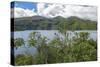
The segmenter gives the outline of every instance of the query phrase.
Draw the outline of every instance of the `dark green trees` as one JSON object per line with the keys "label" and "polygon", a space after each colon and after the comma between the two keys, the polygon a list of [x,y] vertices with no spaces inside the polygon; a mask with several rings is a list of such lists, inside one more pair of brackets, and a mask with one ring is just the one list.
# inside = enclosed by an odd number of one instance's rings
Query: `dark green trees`
{"label": "dark green trees", "polygon": [[25,44],[23,38],[18,38],[14,39],[14,47],[17,48]]}
{"label": "dark green trees", "polygon": [[71,29],[76,30],[96,30],[97,28],[97,21],[86,20],[76,17],[73,16],[68,18],[64,18],[59,16],[54,18],[44,18],[43,16],[41,20],[40,18],[42,17],[38,16],[40,17],[34,17],[36,16],[32,17],[29,17],[25,18],[27,17],[19,18],[13,18],[10,20],[14,20],[14,31],[27,30],[58,30],[57,27],[60,22],[63,23],[64,22],[68,25],[67,28],[69,30],[73,30]]}
{"label": "dark green trees", "polygon": [[34,60],[32,55],[29,55],[25,54],[27,55],[21,54],[23,55],[17,55],[15,58],[15,65],[29,65],[34,64]]}
{"label": "dark green trees", "polygon": [[[33,64],[33,60],[34,62],[32,55],[26,55],[28,54],[24,55],[26,54],[20,54],[16,56],[15,59],[15,65],[28,65]],[[25,47],[25,42],[23,38],[18,38],[14,39],[14,46],[17,50],[17,48],[23,46],[24,45]]]}
{"label": "dark green trees", "polygon": [[47,61],[48,57],[47,59],[48,55],[47,53],[48,51],[47,38],[43,36],[43,38],[40,33],[36,32],[32,32],[29,37],[29,38],[28,42],[31,47],[35,47],[37,49],[37,53],[35,59],[36,64],[44,64],[48,63]]}
{"label": "dark green trees", "polygon": [[[65,37],[63,38],[57,35],[59,34],[55,33],[55,38],[50,41],[48,41],[48,39],[44,36],[40,36],[42,35],[38,32],[32,32],[29,37],[28,42],[30,47],[35,47],[37,49],[37,53],[34,55],[33,56],[29,54],[28,56],[28,54],[22,55],[24,54],[20,55],[19,55],[15,57],[16,63],[16,65],[21,65],[36,64],[40,64],[55,63],[59,63],[72,62],[87,61],[93,61],[97,60],[97,45],[96,41],[93,41],[95,40],[89,38],[89,33],[85,32],[76,33],[75,36],[73,36],[71,40],[67,38],[70,36],[67,37],[66,35],[62,35]],[[22,38],[18,38],[14,40],[14,42],[16,46],[16,47],[20,47],[20,46],[24,45],[24,40]],[[66,33],[67,35],[67,32]]]}
{"label": "dark green trees", "polygon": [[[73,40],[74,44],[73,42],[74,45],[72,47],[72,55],[75,59],[75,61],[92,61],[97,59],[97,48],[94,47],[97,45],[96,43],[97,42],[91,39],[89,39],[89,33],[85,32],[79,32],[81,33],[77,34],[78,37],[75,36],[75,39]],[[95,46],[92,46],[93,42],[94,44],[95,42]],[[92,43],[89,42],[92,41]]]}
{"label": "dark green trees", "polygon": [[[42,64],[57,63],[73,62],[88,61],[93,61],[97,60],[97,41],[94,40],[89,37],[90,34],[87,32],[69,32],[68,29],[68,24],[67,26],[66,22],[59,22],[58,27],[57,25],[58,33],[53,34],[56,36],[51,40],[50,41],[47,37],[40,35],[42,34],[38,32],[34,32],[30,33],[29,37],[27,41],[29,47],[35,47],[37,51],[34,55],[29,54],[21,55],[17,55],[15,58],[15,62],[16,60],[15,64],[18,65],[22,65],[37,64]],[[25,45],[25,43],[24,39],[20,38],[16,38],[14,41],[14,44],[17,49],[19,47]],[[76,27],[79,24],[75,24]],[[47,26],[46,24],[43,26]],[[71,35],[74,34],[74,36]],[[62,36],[59,36],[60,35]]]}

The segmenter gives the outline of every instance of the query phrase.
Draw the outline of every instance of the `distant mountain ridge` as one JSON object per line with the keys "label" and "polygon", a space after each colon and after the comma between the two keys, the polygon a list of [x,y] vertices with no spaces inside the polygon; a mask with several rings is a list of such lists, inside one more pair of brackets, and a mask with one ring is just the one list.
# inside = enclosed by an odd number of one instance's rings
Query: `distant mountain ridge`
{"label": "distant mountain ridge", "polygon": [[16,19],[22,20],[26,19],[33,20],[46,19],[62,19],[60,18],[65,19],[75,19],[73,18],[84,20],[88,20],[92,21],[94,20],[80,18],[75,16],[71,16],[67,18],[61,16],[57,16],[52,18],[43,17],[43,16],[36,15],[34,16],[25,17],[15,18],[10,18],[13,19],[18,20]]}
{"label": "distant mountain ridge", "polygon": [[14,21],[14,31],[21,30],[57,30],[57,25],[61,22],[66,22],[67,25],[68,23],[68,28],[70,31],[73,27],[74,30],[89,30],[87,29],[92,30],[96,30],[97,28],[97,21],[93,21],[85,19],[83,19],[73,16],[66,18],[59,16],[52,18],[48,18],[40,16],[33,16],[31,17],[27,17],[15,18],[11,18],[12,21]]}

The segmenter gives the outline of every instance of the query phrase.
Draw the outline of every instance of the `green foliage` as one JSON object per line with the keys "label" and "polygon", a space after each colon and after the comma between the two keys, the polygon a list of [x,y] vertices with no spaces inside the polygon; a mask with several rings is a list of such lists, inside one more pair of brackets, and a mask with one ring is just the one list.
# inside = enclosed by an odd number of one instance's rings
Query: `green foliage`
{"label": "green foliage", "polygon": [[17,48],[23,45],[24,45],[24,41],[23,38],[18,38],[14,39],[14,46]]}
{"label": "green foliage", "polygon": [[36,43],[37,39],[36,41],[36,36],[35,36],[37,32],[32,32],[31,34],[30,32],[28,43],[29,41],[29,46],[32,46],[36,47]]}
{"label": "green foliage", "polygon": [[[28,40],[30,47],[36,47],[36,48],[38,52],[33,56],[28,55],[30,56],[26,55],[28,54],[23,55],[19,55],[15,58],[16,62],[16,65],[21,65],[36,64],[41,64],[54,63],[58,63],[73,62],[88,61],[92,61],[97,60],[97,45],[96,41],[93,41],[95,40],[89,38],[89,33],[85,32],[75,33],[75,37],[74,35],[73,38],[71,41],[67,40],[66,41],[67,37],[63,38],[63,39],[56,34],[54,39],[50,40],[52,41],[47,42],[47,38],[43,36],[39,35],[41,34],[37,32],[32,32],[29,37],[29,42]],[[23,44],[23,43],[20,42],[22,42],[22,39],[17,39],[17,43],[18,42],[17,44],[20,44],[20,43]],[[63,36],[65,36],[64,34]],[[68,43],[69,42],[71,43]]]}
{"label": "green foliage", "polygon": [[[72,53],[76,60],[77,61],[85,61],[96,60],[97,58],[97,50],[96,52],[97,48],[96,49],[97,45],[96,41],[97,43],[97,41],[92,40],[94,39],[89,39],[89,33],[85,32],[79,32],[81,33],[76,33],[76,37],[75,35],[73,41],[74,41],[73,45],[74,44],[71,49],[72,49]],[[95,55],[95,56],[94,57],[94,55]]]}
{"label": "green foliage", "polygon": [[97,41],[92,40],[94,39],[90,39],[89,38],[88,43],[96,49],[97,49]]}
{"label": "green foliage", "polygon": [[89,37],[89,33],[87,32],[80,32],[79,35],[80,40],[83,41],[87,40]]}
{"label": "green foliage", "polygon": [[[85,61],[96,60],[96,53],[96,49],[87,42],[81,42],[80,44],[74,45],[73,44],[72,50],[72,54],[74,58],[75,56],[76,61]],[[93,56],[94,54],[95,56]]]}
{"label": "green foliage", "polygon": [[44,36],[43,38],[39,32],[33,32],[31,33],[30,33],[28,41],[29,45],[30,46],[38,48],[37,49],[45,45],[47,41],[47,37]]}
{"label": "green foliage", "polygon": [[15,58],[15,65],[29,65],[34,64],[35,61],[34,60],[32,56],[30,55],[17,55]]}
{"label": "green foliage", "polygon": [[67,27],[67,23],[65,22],[61,22],[58,24],[58,28],[59,32],[65,35],[66,35]]}
{"label": "green foliage", "polygon": [[[71,35],[72,34],[67,31],[67,30],[71,29],[71,30],[90,29],[96,29],[96,25],[93,21],[79,19],[79,18],[72,17],[67,20],[63,18],[59,17],[57,17],[55,18],[53,19],[55,20],[51,20],[49,19],[49,21],[48,20],[43,20],[42,18],[41,23],[41,25],[38,24],[39,20],[34,20],[38,23],[36,25],[35,23],[36,29],[58,29],[59,33],[64,37],[61,37],[57,34],[55,32],[55,36],[52,40],[48,41],[47,37],[43,36],[40,35],[42,34],[38,32],[34,32],[30,33],[28,40],[28,45],[31,47],[35,47],[37,49],[37,53],[33,56],[25,54],[26,55],[17,55],[19,56],[15,57],[16,63],[16,65],[24,65],[35,64],[39,64],[56,63],[60,63],[71,62],[88,61],[93,61],[97,60],[97,41],[94,40],[90,38],[89,37],[90,34],[87,32],[83,32],[77,33],[79,32],[73,32],[75,36],[74,35],[71,39],[70,37]],[[18,47],[22,46],[24,44],[24,40],[21,38],[16,38],[14,41],[15,46]],[[55,23],[51,23],[49,22],[50,21],[51,21]],[[56,21],[59,23],[54,22],[54,21]],[[40,28],[36,27],[39,26]],[[58,18],[59,18],[59,22],[58,20]],[[68,21],[69,19],[70,23]],[[89,25],[88,23],[89,22],[90,23]],[[88,22],[85,22],[87,21],[88,21]],[[47,21],[48,23],[46,23]],[[49,23],[49,25],[47,24]],[[33,26],[34,28],[34,25]],[[72,28],[71,27],[72,25]]]}
{"label": "green foliage", "polygon": [[[29,42],[29,45],[36,48],[38,52],[37,54],[39,54],[35,57],[38,58],[34,60],[36,60],[36,63],[43,64],[43,63],[47,63],[47,52],[48,48],[47,43],[47,39],[44,35],[43,38],[39,32],[32,32],[29,37],[28,44]],[[38,61],[38,62],[37,63],[37,61]]]}

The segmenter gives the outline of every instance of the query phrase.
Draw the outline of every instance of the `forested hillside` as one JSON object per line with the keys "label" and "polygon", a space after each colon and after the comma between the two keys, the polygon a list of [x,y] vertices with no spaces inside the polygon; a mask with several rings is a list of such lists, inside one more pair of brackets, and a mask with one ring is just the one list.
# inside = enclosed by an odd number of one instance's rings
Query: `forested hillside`
{"label": "forested hillside", "polygon": [[27,30],[57,30],[58,26],[57,28],[58,24],[65,22],[67,25],[67,29],[70,30],[96,30],[97,28],[97,22],[96,21],[86,20],[88,19],[83,19],[73,16],[68,18],[64,18],[60,16],[58,16],[54,18],[47,18],[40,16],[33,16],[31,17],[16,18],[12,18],[11,20],[13,24],[14,22],[14,31]]}

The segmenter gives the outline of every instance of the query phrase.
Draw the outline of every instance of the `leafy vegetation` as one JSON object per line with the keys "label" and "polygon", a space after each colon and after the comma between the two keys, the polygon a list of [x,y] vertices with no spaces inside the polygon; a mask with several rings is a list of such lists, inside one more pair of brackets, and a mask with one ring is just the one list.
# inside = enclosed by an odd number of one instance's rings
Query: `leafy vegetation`
{"label": "leafy vegetation", "polygon": [[24,39],[22,38],[17,38],[15,39],[14,40],[14,45],[16,48],[16,49],[21,46],[24,45]]}
{"label": "leafy vegetation", "polygon": [[[74,32],[75,29],[95,29],[93,28],[90,27],[93,25],[90,24],[92,24],[95,25],[94,21],[93,23],[89,21],[87,22],[91,23],[89,24],[88,25],[91,25],[87,27],[87,26],[87,24],[81,22],[78,22],[81,21],[81,19],[78,21],[76,20],[78,19],[71,20],[70,18],[68,19],[72,22],[67,24],[68,21],[63,20],[63,23],[61,18],[59,18],[60,21],[57,22],[60,22],[56,24],[57,26],[56,25],[58,32],[59,30],[59,33],[55,33],[55,37],[51,40],[50,41],[47,37],[43,36],[40,36],[42,35],[38,32],[34,32],[30,33],[28,40],[27,40],[29,48],[30,47],[35,47],[37,51],[38,52],[33,55],[29,54],[27,54],[17,55],[15,58],[15,65],[22,65],[39,64],[44,64],[59,63],[72,62],[89,61],[93,61],[97,60],[97,41],[94,40],[89,37],[90,34],[87,32],[79,32],[81,33]],[[17,48],[21,46],[25,45],[25,43],[24,39],[20,38],[16,38],[15,40],[14,38],[14,44],[16,48],[17,46]],[[45,29],[45,27],[46,25],[46,28],[51,29],[51,27],[47,26],[46,21],[45,24],[40,28]],[[73,34],[66,31],[70,29],[72,29],[73,32],[75,36],[71,37],[69,37]],[[59,35],[59,34],[63,36],[61,38]],[[56,22],[58,19],[56,18],[55,18]],[[72,25],[72,28],[69,26]],[[86,27],[82,28],[84,27],[82,26],[86,26]],[[53,25],[55,25],[54,22]],[[96,30],[96,28],[94,25],[95,28]],[[82,25],[80,24],[82,23]],[[76,23],[73,23],[74,22]],[[51,25],[52,27],[52,24]],[[34,25],[33,26],[34,28]]]}
{"label": "leafy vegetation", "polygon": [[[40,33],[33,32],[29,35],[31,35],[31,38],[30,36],[28,42],[30,47],[35,47],[37,49],[37,53],[33,56],[30,54],[31,55],[24,54],[26,55],[20,55],[16,56],[16,60],[15,58],[16,63],[14,64],[18,65],[22,65],[35,64],[40,64],[59,63],[72,62],[87,61],[93,61],[97,60],[97,45],[96,41],[92,40],[94,39],[89,39],[89,33],[85,32],[76,33],[78,34],[75,37],[74,35],[71,41],[67,38],[67,35],[66,37],[62,39],[62,38],[56,35],[55,34],[55,38],[49,42],[47,42],[47,38],[45,37],[41,37]],[[19,40],[18,40],[19,42],[17,43],[22,42],[24,42]],[[21,46],[23,45],[20,45],[20,47]],[[18,44],[15,45],[18,45],[19,46]]]}
{"label": "leafy vegetation", "polygon": [[15,62],[16,64],[14,65],[27,65],[25,64],[30,65],[34,63],[34,60],[32,56],[30,55],[17,55],[17,57],[15,57]]}

